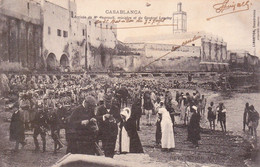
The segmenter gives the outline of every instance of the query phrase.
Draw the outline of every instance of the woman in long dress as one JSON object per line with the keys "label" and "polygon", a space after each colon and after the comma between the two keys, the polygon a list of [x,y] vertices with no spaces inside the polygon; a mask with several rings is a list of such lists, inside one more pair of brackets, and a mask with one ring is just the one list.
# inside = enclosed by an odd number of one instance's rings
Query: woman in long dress
{"label": "woman in long dress", "polygon": [[122,119],[121,123],[120,124],[120,153],[143,153],[143,150],[140,139],[137,132],[136,125],[135,117],[131,116],[131,112],[130,108],[124,108],[120,114]]}
{"label": "woman in long dress", "polygon": [[162,135],[161,142],[162,150],[170,150],[174,148],[175,148],[175,143],[173,129],[173,124],[169,113],[166,109],[163,102],[160,102],[160,105],[159,112],[157,113],[161,114],[162,118],[161,123],[161,127]]}

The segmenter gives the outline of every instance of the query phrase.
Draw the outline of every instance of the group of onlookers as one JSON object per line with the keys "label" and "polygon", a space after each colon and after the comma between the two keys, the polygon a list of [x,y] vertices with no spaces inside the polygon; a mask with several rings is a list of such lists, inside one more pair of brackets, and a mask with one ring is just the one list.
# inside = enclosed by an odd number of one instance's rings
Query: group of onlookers
{"label": "group of onlookers", "polygon": [[[10,139],[16,141],[16,145],[15,149],[18,150],[19,145],[25,146],[25,137],[24,133],[25,129],[33,130],[33,137],[36,151],[40,150],[39,144],[37,138],[40,135],[42,139],[43,147],[43,153],[46,149],[46,136],[50,130],[54,143],[54,152],[56,153],[64,144],[60,139],[60,129],[65,129],[67,145],[67,153],[74,153],[100,155],[104,152],[105,156],[109,157],[113,157],[115,152],[122,153],[142,153],[143,150],[138,133],[141,130],[140,125],[140,118],[144,113],[146,116],[146,125],[151,127],[152,123],[151,115],[156,114],[156,143],[164,150],[172,151],[175,147],[175,140],[174,129],[176,121],[176,117],[180,117],[180,122],[187,126],[187,140],[193,143],[197,149],[201,130],[200,122],[206,111],[207,99],[197,90],[191,94],[177,91],[174,99],[172,92],[167,85],[155,80],[135,79],[114,79],[102,77],[100,78],[93,78],[86,76],[73,76],[61,77],[51,76],[40,77],[34,76],[28,77],[15,75],[10,78],[10,88],[12,93],[18,93],[13,90],[22,90],[19,95],[18,102],[18,109],[13,114],[10,127]],[[223,132],[226,132],[226,109],[223,102],[216,106],[211,101],[208,108],[207,118],[210,124],[210,129],[215,129],[215,120],[219,121]],[[254,106],[247,103],[245,108],[244,117],[244,130],[246,124],[249,128],[251,134],[256,136],[256,129],[258,125],[259,115]]]}

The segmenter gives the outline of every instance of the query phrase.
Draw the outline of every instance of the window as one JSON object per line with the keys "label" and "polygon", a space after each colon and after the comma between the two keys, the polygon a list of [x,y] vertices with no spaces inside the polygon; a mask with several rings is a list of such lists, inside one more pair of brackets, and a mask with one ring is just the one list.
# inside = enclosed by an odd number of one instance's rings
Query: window
{"label": "window", "polygon": [[48,27],[48,32],[49,36],[51,33],[51,29],[52,28]]}
{"label": "window", "polygon": [[83,28],[82,33],[83,37],[85,34],[85,30]]}
{"label": "window", "polygon": [[73,19],[74,15],[73,11],[71,11],[71,12],[71,16]]}
{"label": "window", "polygon": [[27,8],[30,9],[29,2],[27,4]]}
{"label": "window", "polygon": [[102,28],[102,24],[100,24],[100,28]]}
{"label": "window", "polygon": [[112,26],[110,26],[110,30],[112,30]]}
{"label": "window", "polygon": [[66,37],[64,38],[68,37],[68,32],[67,31],[63,31],[63,37]]}
{"label": "window", "polygon": [[89,21],[89,25],[91,26],[91,21]]}
{"label": "window", "polygon": [[61,30],[59,29],[57,29],[57,36],[61,36]]}
{"label": "window", "polygon": [[106,25],[106,29],[108,29],[108,25]]}
{"label": "window", "polygon": [[95,23],[95,28],[96,26],[96,21]]}

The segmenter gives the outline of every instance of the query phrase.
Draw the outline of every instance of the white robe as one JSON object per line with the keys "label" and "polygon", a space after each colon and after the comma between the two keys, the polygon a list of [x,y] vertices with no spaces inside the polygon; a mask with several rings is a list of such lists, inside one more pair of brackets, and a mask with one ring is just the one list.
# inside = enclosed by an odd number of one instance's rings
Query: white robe
{"label": "white robe", "polygon": [[162,114],[161,129],[162,133],[161,144],[162,148],[166,148],[170,149],[171,148],[175,148],[175,142],[174,138],[173,125],[169,112],[164,108],[160,108],[158,112]]}
{"label": "white robe", "polygon": [[[130,137],[129,137],[127,132],[124,126],[123,125],[121,132],[121,152],[128,152],[126,153],[130,152]],[[124,108],[121,112],[120,114],[125,116],[126,120],[126,121],[130,118],[131,114],[131,112],[130,108]]]}
{"label": "white robe", "polygon": [[126,153],[130,152],[130,137],[129,137],[127,132],[125,128],[123,127],[122,126],[121,139],[121,152],[128,152]]}

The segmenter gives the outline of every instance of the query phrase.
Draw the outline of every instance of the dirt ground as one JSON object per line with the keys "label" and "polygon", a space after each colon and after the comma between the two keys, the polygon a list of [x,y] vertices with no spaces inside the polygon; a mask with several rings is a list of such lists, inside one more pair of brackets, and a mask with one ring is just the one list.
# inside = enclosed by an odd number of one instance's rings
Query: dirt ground
{"label": "dirt ground", "polygon": [[[176,148],[171,152],[162,152],[161,149],[155,146],[155,132],[156,128],[154,123],[153,126],[145,126],[145,116],[142,116],[141,123],[141,130],[139,134],[146,155],[148,155],[154,161],[166,163],[170,166],[175,166],[177,161],[184,162],[192,162],[199,163],[199,166],[210,164],[214,164],[222,166],[245,166],[244,160],[248,151],[249,143],[245,141],[242,137],[236,136],[232,136],[231,131],[226,134],[219,131],[212,132],[206,129],[202,129],[201,138],[198,149],[192,147],[192,144],[186,140],[187,136],[187,128],[179,124],[175,128],[175,136]],[[47,136],[47,151],[44,153],[38,152],[34,152],[34,147],[32,133],[32,131],[26,132],[26,140],[27,144],[24,149],[18,152],[14,152],[13,150],[15,143],[9,141],[9,122],[3,121],[10,117],[10,113],[0,111],[0,166],[5,167],[39,167],[50,166],[52,165],[65,155],[66,147],[65,145],[57,154],[53,154],[53,142],[50,136]],[[65,142],[64,131],[62,131],[62,141]],[[155,124],[155,117],[153,114],[152,120]],[[38,139],[41,145],[41,140],[39,135]],[[120,159],[120,155],[118,155],[116,159]],[[190,166],[188,165],[179,165],[182,166]],[[128,156],[124,155],[124,159]]]}

